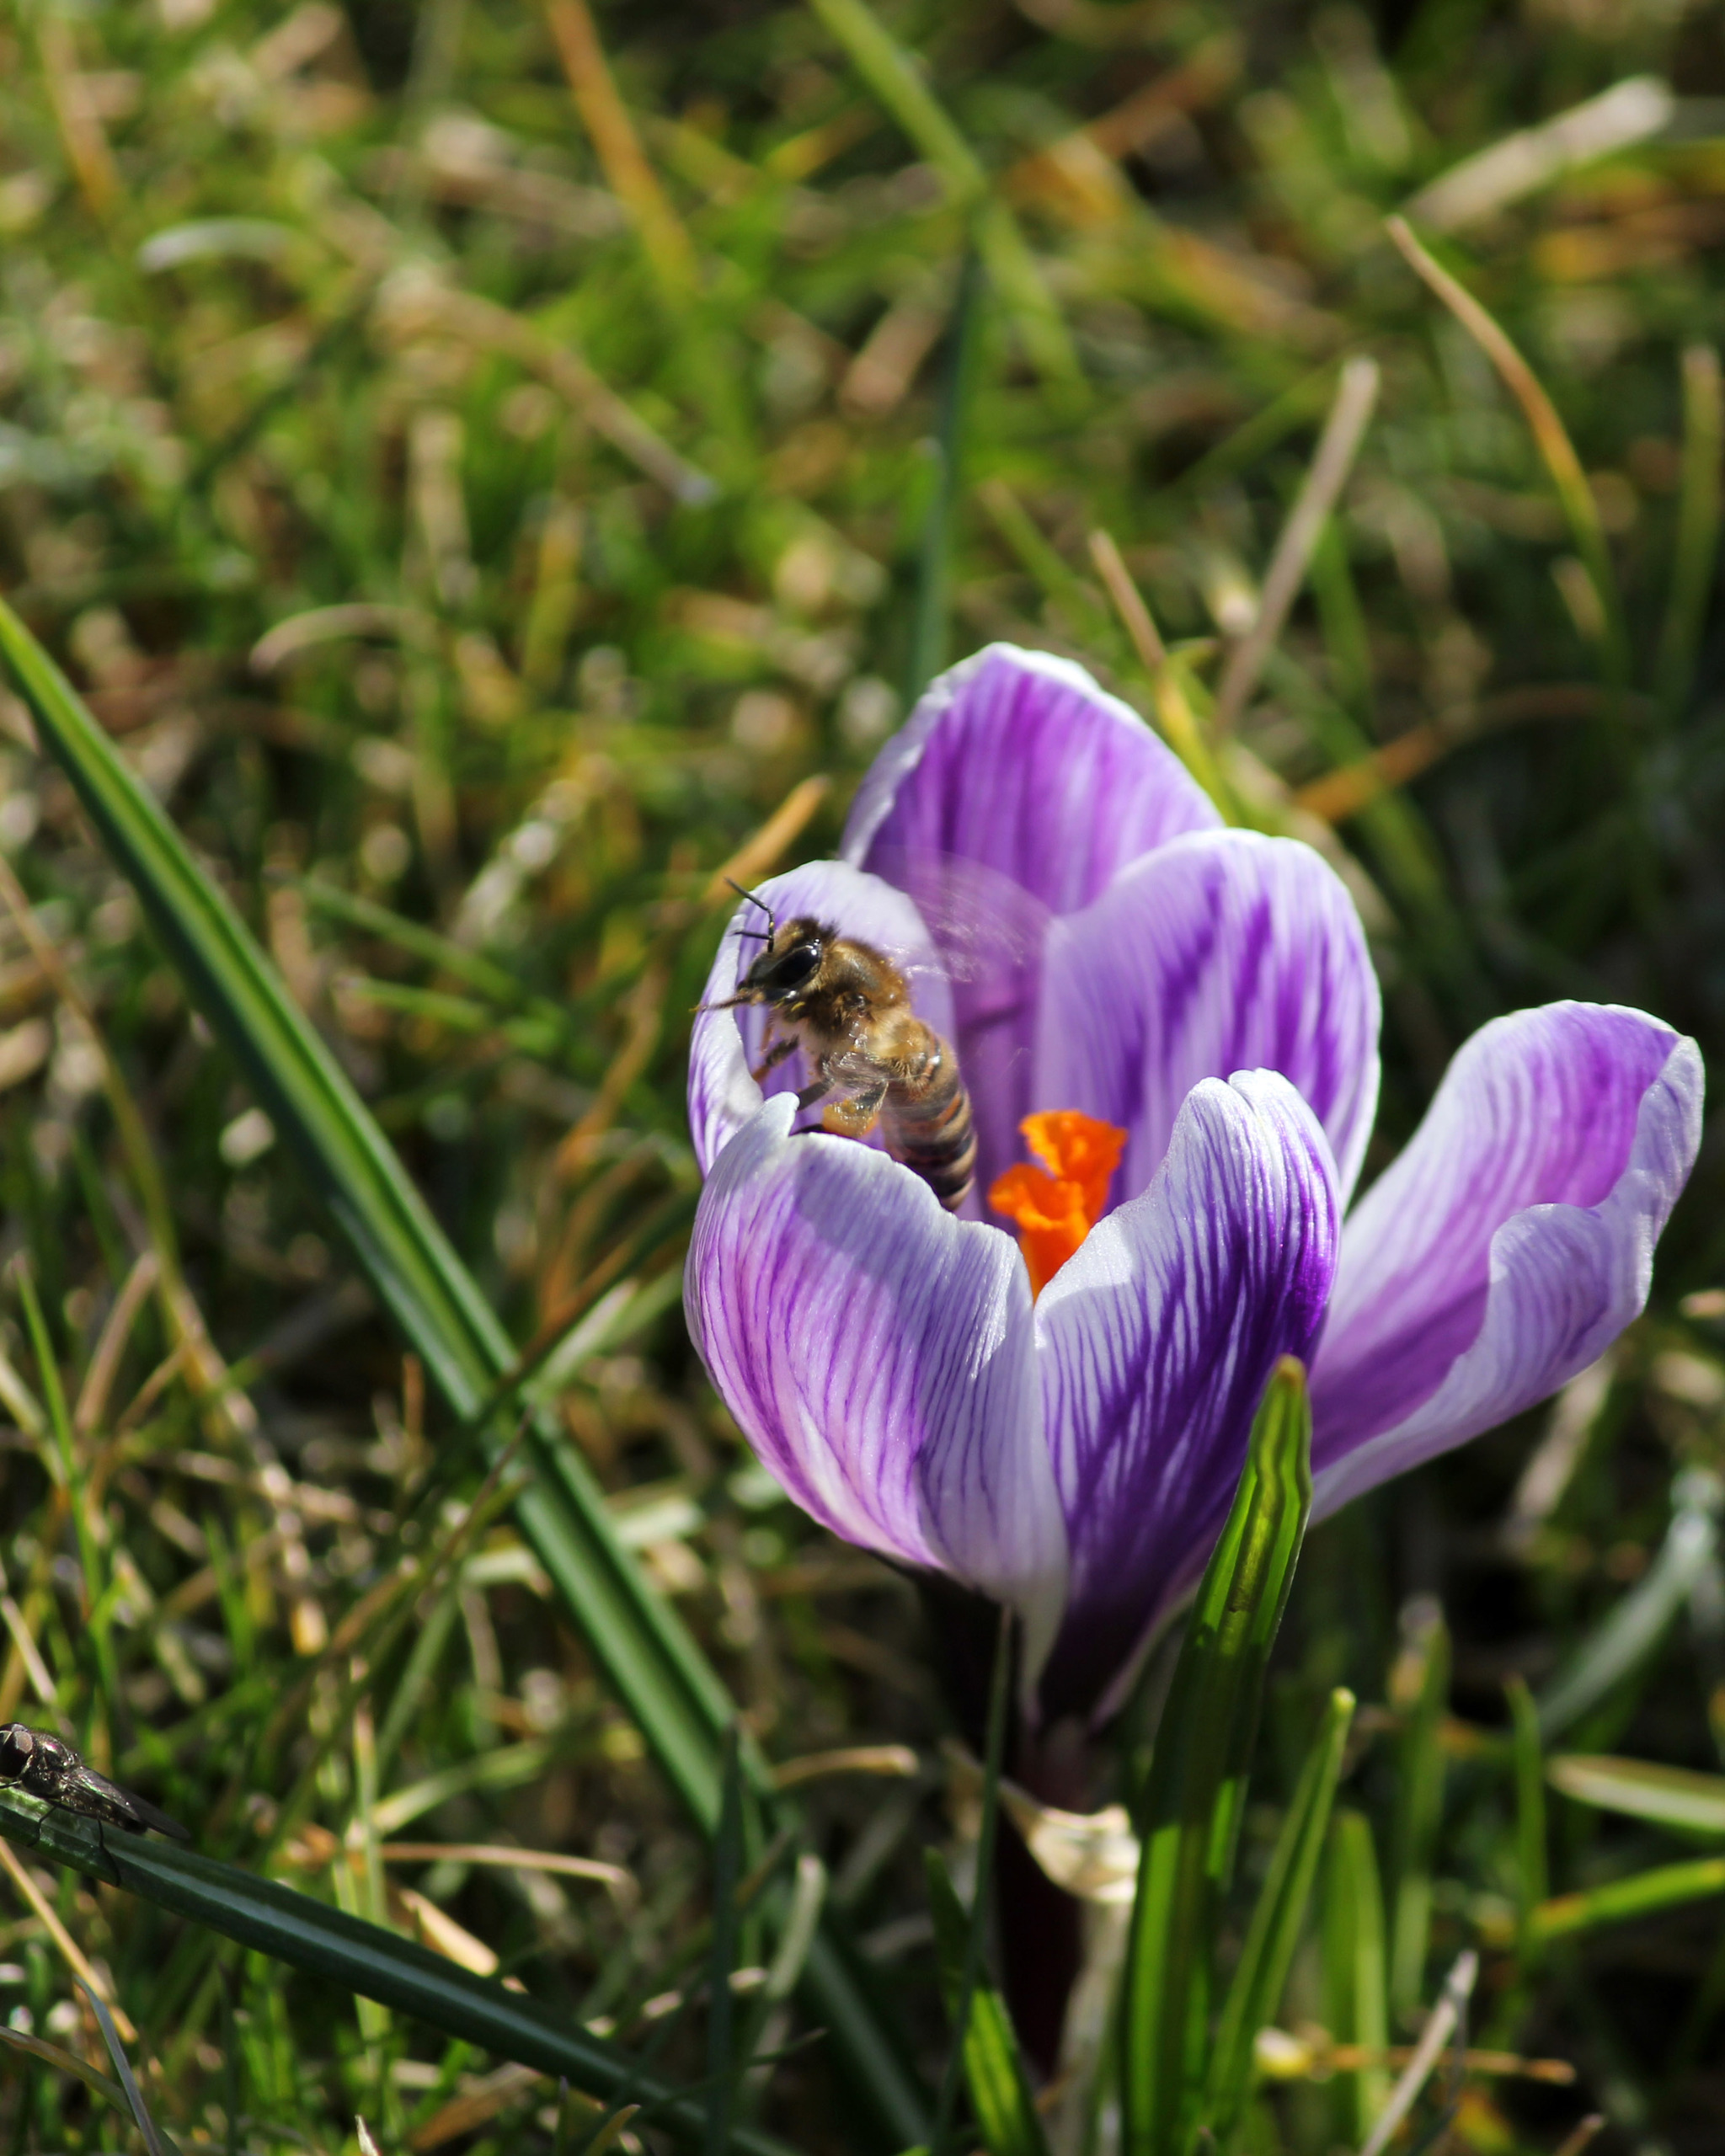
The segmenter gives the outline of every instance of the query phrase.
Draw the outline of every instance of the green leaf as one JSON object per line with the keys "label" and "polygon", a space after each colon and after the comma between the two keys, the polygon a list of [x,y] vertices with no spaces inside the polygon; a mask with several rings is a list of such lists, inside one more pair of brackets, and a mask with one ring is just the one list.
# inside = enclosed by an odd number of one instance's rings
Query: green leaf
{"label": "green leaf", "polygon": [[1583,1804],[1653,1822],[1682,1831],[1712,1836],[1725,1836],[1725,1777],[1628,1758],[1601,1755],[1561,1755],[1550,1759],[1546,1776],[1554,1789]]}
{"label": "green leaf", "polygon": [[[495,1403],[515,1360],[512,1344],[355,1089],[249,931],[25,625],[0,600],[0,652],[34,715],[42,744],[61,766],[202,1015],[245,1071],[286,1145],[350,1239],[360,1264],[455,1414],[469,1421]],[[535,1480],[515,1504],[517,1523],[681,1800],[709,1837],[717,1831],[721,1802],[720,1749],[734,1705],[697,1645],[616,1535],[596,1481],[547,1413],[530,1423],[523,1449]],[[900,2145],[927,2132],[925,2100],[840,1951],[823,1938],[808,1958],[805,1977],[814,2009],[851,2062],[884,2125]],[[765,1764],[751,1744],[743,1759],[752,1786],[771,1793]],[[494,1460],[505,1437],[488,1416],[478,1434]]]}
{"label": "green leaf", "polygon": [[1322,1725],[1306,1759],[1271,1859],[1222,2012],[1210,2065],[1206,2104],[1207,2121],[1220,2143],[1226,2143],[1252,2090],[1254,2077],[1253,2043],[1258,2030],[1274,2020],[1303,1925],[1326,1836],[1356,1702],[1353,1693],[1339,1688],[1332,1693]]}
{"label": "green leaf", "polygon": [[963,2014],[965,1967],[973,1919],[958,1896],[942,1853],[931,1846],[924,1853],[943,1993],[955,2035],[963,2020],[963,2063],[978,2131],[989,2156],[1048,2156],[1043,2121],[1037,2112],[1007,2008],[1001,1993],[984,1981],[973,1983],[967,2020]]}
{"label": "green leaf", "polygon": [[1203,2081],[1214,1941],[1220,1898],[1231,1875],[1267,1660],[1283,1613],[1311,1504],[1310,1411],[1302,1367],[1286,1357],[1274,1374],[1256,1420],[1235,1502],[1201,1582],[1162,1718],[1140,1815],[1142,1854],[1123,1979],[1121,2088],[1125,2156],[1174,2156],[1193,2126]]}
{"label": "green leaf", "polygon": [[[1382,1890],[1370,1821],[1358,1811],[1344,1809],[1335,1815],[1326,1871],[1322,1926],[1323,2021],[1338,2042],[1357,2046],[1371,2056],[1382,2053],[1388,2043],[1387,1968]],[[1335,2137],[1349,2146],[1362,2143],[1390,2099],[1390,2078],[1382,2067],[1369,2067],[1351,2076],[1338,2077]]]}
{"label": "green leaf", "polygon": [[[706,2103],[645,2073],[627,2053],[496,1981],[478,1977],[415,1943],[275,1881],[154,1838],[106,1833],[99,1823],[0,1792],[0,1831],[7,1838],[263,1953],[431,2025],[451,2036],[553,2075],[563,2075],[593,2097],[607,2100],[626,2090],[681,2141],[699,2142],[706,2131]],[[750,2127],[734,2126],[729,2144],[745,2156],[791,2156],[785,2144]]]}

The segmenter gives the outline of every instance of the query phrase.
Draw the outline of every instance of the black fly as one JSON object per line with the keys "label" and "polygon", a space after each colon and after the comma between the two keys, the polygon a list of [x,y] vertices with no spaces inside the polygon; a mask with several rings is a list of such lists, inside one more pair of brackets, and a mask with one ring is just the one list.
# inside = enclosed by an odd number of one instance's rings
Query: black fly
{"label": "black fly", "polygon": [[141,1834],[151,1828],[179,1840],[190,1840],[188,1830],[143,1799],[123,1789],[86,1765],[76,1752],[53,1736],[16,1721],[0,1726],[0,1787],[9,1785],[62,1810],[115,1825],[130,1833]]}

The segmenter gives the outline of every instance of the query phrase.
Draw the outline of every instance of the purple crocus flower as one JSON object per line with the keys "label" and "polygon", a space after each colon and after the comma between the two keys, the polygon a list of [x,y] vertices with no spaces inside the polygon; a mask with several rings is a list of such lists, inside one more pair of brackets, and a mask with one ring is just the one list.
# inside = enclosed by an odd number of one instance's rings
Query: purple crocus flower
{"label": "purple crocus flower", "polygon": [[[760,887],[782,919],[808,913],[895,954],[922,1017],[958,1047],[980,1144],[976,1188],[957,1218],[875,1143],[793,1130],[800,1054],[756,1084],[762,1013],[715,1011],[697,1020],[690,1076],[691,1124],[706,1177],[685,1285],[691,1333],[721,1395],[761,1459],[798,1503],[844,1538],[1006,1601],[1023,1617],[1027,1697],[1044,1718],[1108,1711],[1143,1642],[1201,1570],[1232,1496],[1252,1414],[1277,1358],[1292,1353],[1311,1366],[1317,1515],[1546,1397],[1601,1352],[1644,1305],[1654,1246],[1697,1150],[1703,1078],[1696,1045],[1641,1011],[1567,1001],[1486,1025],[1458,1054],[1418,1134],[1346,1218],[1376,1106],[1380,995],[1354,905],[1331,868],[1304,844],[1232,829],[1140,719],[1069,662],[995,645],[936,681],[862,785],[837,862],[809,864]],[[1115,1127],[1125,1141],[1087,1235],[1037,1297],[1013,1235],[986,1217],[985,1194],[1023,1155],[1023,1119],[1067,1109]],[[717,954],[708,997],[729,995],[757,951],[742,909]]]}

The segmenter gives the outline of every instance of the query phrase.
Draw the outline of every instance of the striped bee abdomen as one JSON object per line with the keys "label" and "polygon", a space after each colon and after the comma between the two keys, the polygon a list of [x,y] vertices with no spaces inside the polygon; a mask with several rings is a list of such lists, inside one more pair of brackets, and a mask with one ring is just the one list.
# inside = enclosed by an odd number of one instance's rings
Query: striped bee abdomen
{"label": "striped bee abdomen", "polygon": [[957,1211],[972,1187],[977,1149],[969,1098],[961,1076],[956,1055],[945,1041],[930,1033],[932,1053],[915,1084],[898,1083],[889,1086],[883,1115],[884,1134],[889,1154],[927,1182],[946,1210]]}

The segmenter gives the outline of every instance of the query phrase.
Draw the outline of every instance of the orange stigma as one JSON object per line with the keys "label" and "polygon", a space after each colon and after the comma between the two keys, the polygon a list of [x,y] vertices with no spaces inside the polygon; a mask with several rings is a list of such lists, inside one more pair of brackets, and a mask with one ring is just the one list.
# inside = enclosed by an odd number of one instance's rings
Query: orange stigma
{"label": "orange stigma", "polygon": [[1034,1296],[1076,1251],[1104,1210],[1109,1182],[1126,1144],[1127,1132],[1077,1111],[1055,1111],[1028,1116],[1020,1125],[1029,1150],[1044,1166],[1016,1165],[997,1177],[989,1191],[989,1205],[1016,1223]]}

